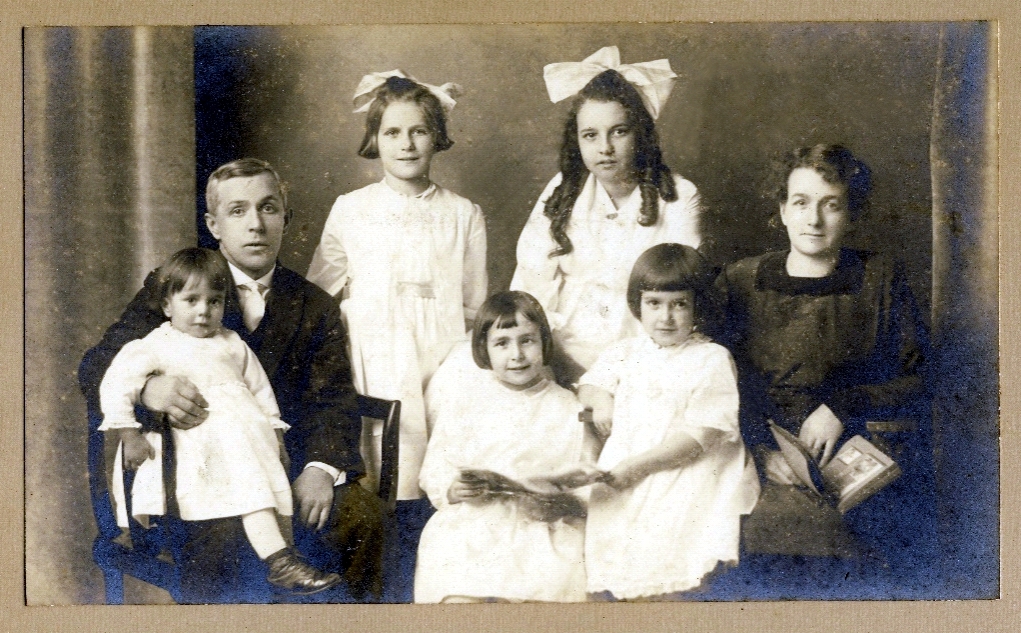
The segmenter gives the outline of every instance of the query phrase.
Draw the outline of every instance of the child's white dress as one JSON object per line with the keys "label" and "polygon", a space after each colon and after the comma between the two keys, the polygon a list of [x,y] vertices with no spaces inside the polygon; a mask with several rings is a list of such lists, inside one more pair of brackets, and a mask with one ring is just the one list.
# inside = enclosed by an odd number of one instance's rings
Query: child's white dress
{"label": "child's white dress", "polygon": [[640,188],[636,187],[628,199],[616,208],[605,189],[592,174],[588,176],[573,208],[566,230],[574,249],[566,255],[550,258],[549,254],[558,246],[550,235],[550,221],[544,214],[544,205],[562,178],[558,173],[542,192],[519,238],[517,246],[517,266],[510,287],[533,295],[541,303],[553,330],[558,347],[584,369],[590,368],[600,353],[614,342],[640,333],[637,322],[630,313],[626,300],[627,283],[634,263],[645,250],[660,243],[678,243],[697,248],[701,242],[700,219],[700,197],[694,184],[678,176],[674,177],[678,198],[671,203],[659,198],[659,219],[653,226],[638,225],[642,201]]}
{"label": "child's white dress", "polygon": [[[349,336],[354,385],[359,393],[402,401],[397,499],[419,499],[418,475],[427,442],[423,393],[428,381],[453,345],[466,338],[465,319],[472,319],[486,297],[487,288],[485,220],[477,204],[434,184],[418,196],[406,196],[395,191],[383,181],[341,196],[334,203],[306,277],[336,297],[347,286],[341,308]],[[361,445],[371,481],[378,481],[381,423],[371,427],[367,424]]]}
{"label": "child's white dress", "polygon": [[579,461],[583,429],[577,418],[581,407],[574,395],[547,379],[524,391],[514,391],[500,384],[491,371],[466,373],[445,363],[433,378],[427,396],[433,429],[421,474],[421,485],[437,510],[424,529],[419,546],[414,591],[415,603],[435,603],[451,596],[482,598],[493,597],[516,601],[581,601],[585,599],[583,548],[584,519],[558,520],[549,524],[529,518],[513,501],[449,504],[446,493],[463,468],[489,469],[516,480],[547,474]]}
{"label": "child's white dress", "polygon": [[[608,348],[578,383],[595,385],[615,395],[612,429],[599,457],[598,468],[608,471],[625,458],[653,449],[677,432],[690,434],[707,450],[685,467],[657,472],[631,488],[619,492],[601,483],[591,490],[585,549],[589,592],[611,591],[616,598],[626,599],[678,592],[695,588],[719,562],[736,563],[739,555],[740,516],[749,513],[757,501],[759,486],[756,471],[742,441],[738,424],[738,396],[735,367],[728,350],[695,333],[683,343],[662,349],[647,336],[626,339]],[[710,428],[724,432],[723,439],[707,446],[706,433]]]}
{"label": "child's white dress", "polygon": [[[104,420],[100,430],[140,426],[133,413],[147,378],[153,374],[184,376],[192,381],[209,404],[207,419],[189,430],[172,429],[176,466],[176,497],[182,519],[195,521],[242,515],[269,507],[288,517],[293,512],[290,484],[280,458],[280,449],[275,430],[290,428],[282,421],[269,380],[253,351],[232,331],[224,328],[209,338],[196,338],[174,329],[168,321],[145,337],[126,344],[113,360],[100,386],[100,397]],[[132,489],[132,514],[139,517],[165,513],[160,434],[147,432],[146,437],[157,449],[156,459],[147,459],[137,471]],[[119,525],[127,526],[122,487],[116,501]],[[121,451],[119,447],[114,481],[120,483]]]}

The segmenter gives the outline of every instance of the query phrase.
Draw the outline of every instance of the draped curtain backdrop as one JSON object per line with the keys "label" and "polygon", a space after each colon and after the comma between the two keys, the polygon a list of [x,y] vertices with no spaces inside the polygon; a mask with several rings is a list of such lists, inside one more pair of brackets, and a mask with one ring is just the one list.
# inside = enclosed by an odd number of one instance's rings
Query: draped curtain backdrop
{"label": "draped curtain backdrop", "polygon": [[933,273],[932,302],[934,411],[940,526],[949,581],[961,597],[983,597],[996,582],[994,571],[998,547],[999,490],[998,305],[998,224],[997,220],[996,83],[987,66],[993,45],[989,27],[983,24],[949,24],[940,29],[930,148],[933,198]]}
{"label": "draped curtain backdrop", "polygon": [[83,354],[122,311],[149,271],[179,247],[194,243],[194,120],[191,28],[41,28],[24,30],[26,327],[26,590],[29,604],[102,602],[102,577],[91,562],[91,542],[96,532],[88,495],[84,403],[77,386],[76,369]]}
{"label": "draped curtain backdrop", "polygon": [[[334,197],[382,178],[379,162],[356,157],[364,117],[351,113],[350,93],[363,73],[400,68],[429,83],[457,82],[466,88],[448,123],[455,147],[435,157],[434,180],[482,205],[488,223],[491,293],[508,286],[517,236],[542,187],[555,172],[566,103],[550,104],[541,79],[544,63],[581,59],[604,45],[618,44],[625,63],[668,57],[681,77],[657,124],[667,164],[699,186],[704,198],[711,257],[720,263],[786,245],[785,234],[766,226],[775,205],[759,194],[764,167],[775,152],[802,144],[843,141],[871,165],[876,181],[871,217],[852,235],[853,242],[905,258],[910,282],[933,328],[936,448],[941,536],[947,562],[920,592],[945,598],[994,597],[998,585],[997,256],[994,35],[987,23],[805,24],[627,24],[597,25],[116,28],[37,28],[24,31],[26,275],[26,587],[29,604],[95,603],[102,600],[101,576],[91,563],[92,520],[86,478],[86,419],[74,372],[83,353],[118,316],[149,270],[179,248],[203,241],[204,181],[216,165],[248,154],[270,160],[289,183],[294,220],[284,237],[282,263],[304,273]],[[141,602],[161,598],[136,586],[128,592]]]}

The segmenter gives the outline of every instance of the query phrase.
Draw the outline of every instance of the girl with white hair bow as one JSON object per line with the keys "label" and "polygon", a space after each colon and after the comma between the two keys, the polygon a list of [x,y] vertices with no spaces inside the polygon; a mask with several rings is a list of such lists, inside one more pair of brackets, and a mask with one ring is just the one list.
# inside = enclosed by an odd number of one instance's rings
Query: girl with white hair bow
{"label": "girl with white hair bow", "polygon": [[666,59],[636,64],[621,64],[617,46],[602,48],[582,62],[547,64],[544,75],[550,98],[554,103],[576,95],[566,121],[560,155],[560,172],[546,186],[521,233],[517,247],[517,267],[510,288],[527,292],[539,299],[553,327],[555,346],[551,365],[559,383],[570,386],[587,370],[606,347],[624,337],[638,335],[638,323],[626,308],[625,297],[629,273],[637,257],[652,245],[674,242],[697,248],[701,242],[699,193],[691,182],[672,174],[662,158],[655,121],[667,99],[676,76]]}
{"label": "girl with white hair bow", "polygon": [[[446,129],[446,113],[453,107],[458,87],[452,83],[437,87],[419,82],[396,70],[364,76],[354,95],[355,112],[367,111],[365,136],[358,155],[382,161],[384,180],[339,197],[333,205],[306,277],[339,299],[349,338],[354,387],[359,393],[401,401],[397,511],[399,561],[385,561],[384,600],[402,602],[411,600],[411,579],[419,535],[432,510],[419,487],[418,477],[427,443],[427,432],[423,393],[433,373],[455,343],[467,339],[466,328],[487,296],[485,219],[478,205],[430,181],[430,165],[435,154],[453,146]],[[381,423],[363,431],[362,450],[371,482],[379,477]]]}

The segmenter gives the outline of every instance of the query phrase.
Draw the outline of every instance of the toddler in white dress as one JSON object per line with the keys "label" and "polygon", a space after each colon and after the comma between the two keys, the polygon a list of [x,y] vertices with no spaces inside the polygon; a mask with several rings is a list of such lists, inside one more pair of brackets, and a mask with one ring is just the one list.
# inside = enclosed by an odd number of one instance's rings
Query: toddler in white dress
{"label": "toddler in white dress", "polygon": [[119,525],[128,526],[121,468],[138,469],[131,490],[132,515],[146,526],[148,515],[166,514],[161,435],[151,431],[143,434],[133,412],[149,377],[158,374],[189,378],[208,403],[208,418],[190,429],[171,429],[176,461],[175,492],[181,520],[194,521],[239,516],[251,546],[269,567],[267,579],[272,585],[302,594],[319,592],[340,583],[338,574],[323,572],[303,562],[285,540],[277,516],[290,517],[293,512],[290,485],[282,461],[287,459],[281,435],[289,426],[283,422],[267,376],[253,351],[232,331],[221,326],[227,290],[234,284],[226,261],[218,252],[193,247],[177,252],[160,270],[161,307],[170,320],[143,338],[126,344],[113,360],[99,388],[104,421],[99,428],[119,441],[114,480],[114,494]]}
{"label": "toddler in white dress", "polygon": [[711,282],[709,267],[693,248],[677,244],[661,244],[647,250],[635,263],[629,281],[626,301],[645,333],[610,346],[579,382],[579,400],[593,411],[589,432],[604,443],[598,456],[598,473],[594,474],[585,539],[585,558],[589,592],[597,597],[628,600],[665,597],[696,588],[719,564],[737,564],[739,551],[740,517],[753,509],[758,495],[758,479],[738,428],[738,396],[735,366],[728,351],[694,329],[706,312],[704,291]]}

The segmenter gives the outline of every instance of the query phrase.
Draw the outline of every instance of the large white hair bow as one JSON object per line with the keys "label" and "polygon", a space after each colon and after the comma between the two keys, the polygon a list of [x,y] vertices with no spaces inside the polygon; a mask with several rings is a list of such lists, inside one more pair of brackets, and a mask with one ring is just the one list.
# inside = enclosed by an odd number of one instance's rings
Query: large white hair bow
{"label": "large white hair bow", "polygon": [[668,58],[634,64],[621,64],[619,51],[616,45],[603,48],[580,62],[568,62],[548,64],[544,68],[544,78],[551,101],[556,103],[578,93],[594,77],[607,70],[615,70],[637,89],[648,112],[655,120],[670,94],[676,74],[671,70]]}
{"label": "large white hair bow", "polygon": [[458,84],[450,82],[437,86],[421,82],[399,70],[394,70],[383,72],[371,73],[363,77],[356,88],[353,99],[355,107],[354,113],[367,111],[375,98],[374,91],[391,77],[399,77],[414,81],[427,89],[438,98],[445,112],[449,112],[456,104],[455,98],[461,95],[462,89]]}

